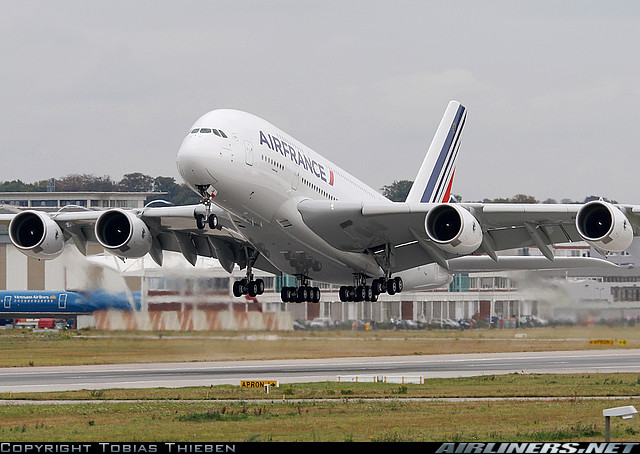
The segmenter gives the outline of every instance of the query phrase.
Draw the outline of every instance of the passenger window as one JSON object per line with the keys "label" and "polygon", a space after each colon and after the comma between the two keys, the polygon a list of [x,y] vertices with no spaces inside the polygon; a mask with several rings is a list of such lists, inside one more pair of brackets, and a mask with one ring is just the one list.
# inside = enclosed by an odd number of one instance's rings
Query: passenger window
{"label": "passenger window", "polygon": [[218,130],[214,129],[212,130],[214,134],[220,137],[221,137],[221,136]]}
{"label": "passenger window", "polygon": [[200,133],[211,133],[211,129],[207,128],[202,128],[201,130],[200,128]]}

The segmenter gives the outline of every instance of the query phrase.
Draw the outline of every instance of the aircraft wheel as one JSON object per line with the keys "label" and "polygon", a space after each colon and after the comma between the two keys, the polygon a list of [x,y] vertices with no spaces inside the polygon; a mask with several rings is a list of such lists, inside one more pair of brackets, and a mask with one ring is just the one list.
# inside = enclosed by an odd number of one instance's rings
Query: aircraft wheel
{"label": "aircraft wheel", "polygon": [[340,286],[339,293],[339,297],[341,302],[347,302],[347,287],[345,286]]}
{"label": "aircraft wheel", "polygon": [[287,303],[290,302],[289,299],[289,291],[288,287],[282,287],[281,292],[281,299],[283,303]]}
{"label": "aircraft wheel", "polygon": [[397,289],[396,283],[394,279],[389,279],[387,283],[387,292],[389,295],[393,295],[396,293]]}
{"label": "aircraft wheel", "polygon": [[248,294],[250,297],[254,297],[257,296],[258,292],[258,286],[256,282],[255,281],[251,281],[248,285]]}
{"label": "aircraft wheel", "polygon": [[320,301],[321,296],[321,292],[319,287],[313,287],[312,292],[313,296],[312,297],[312,302],[315,303],[319,303]]}
{"label": "aircraft wheel", "polygon": [[368,302],[373,301],[373,288],[370,286],[365,286],[365,295],[364,300]]}
{"label": "aircraft wheel", "polygon": [[372,292],[373,294],[378,295],[381,293],[381,289],[380,280],[378,279],[374,279],[371,286]]}
{"label": "aircraft wheel", "polygon": [[403,280],[399,277],[395,277],[394,280],[396,284],[396,291],[397,293],[401,293],[403,289]]}
{"label": "aircraft wheel", "polygon": [[197,228],[201,230],[205,228],[205,216],[201,214],[197,214],[195,217],[196,223]]}
{"label": "aircraft wheel", "polygon": [[355,292],[355,298],[354,298],[356,302],[361,302],[365,300],[365,290],[364,286],[357,286]]}
{"label": "aircraft wheel", "polygon": [[235,297],[239,297],[242,296],[242,285],[240,281],[235,281],[233,284],[233,294]]}
{"label": "aircraft wheel", "polygon": [[210,229],[217,229],[218,227],[218,219],[216,215],[214,214],[210,214],[208,217],[208,224]]}
{"label": "aircraft wheel", "polygon": [[264,282],[262,279],[258,279],[255,281],[256,285],[257,295],[261,295],[264,293],[265,285],[264,287]]}

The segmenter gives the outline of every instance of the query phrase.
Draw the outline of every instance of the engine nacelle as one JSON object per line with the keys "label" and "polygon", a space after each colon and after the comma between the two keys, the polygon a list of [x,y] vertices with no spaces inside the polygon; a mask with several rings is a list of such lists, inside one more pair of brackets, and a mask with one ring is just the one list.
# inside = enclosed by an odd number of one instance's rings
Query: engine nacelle
{"label": "engine nacelle", "polygon": [[56,257],[61,254],[64,248],[64,236],[62,230],[54,220],[45,213],[31,210],[18,213],[12,220],[9,225],[9,237],[13,245],[26,255],[39,259],[51,259]]}
{"label": "engine nacelle", "polygon": [[591,201],[584,205],[577,214],[576,219],[576,227],[581,237],[592,246],[600,250],[608,252],[621,252],[627,249],[631,245],[633,238],[633,230],[631,224],[624,214],[616,207],[610,203],[599,201]]}
{"label": "engine nacelle", "polygon": [[477,250],[482,243],[483,235],[480,225],[476,218],[467,210],[457,205],[445,203],[432,208],[428,213],[425,219],[425,231],[430,238],[437,246],[445,251],[456,254],[469,254]]}
{"label": "engine nacelle", "polygon": [[104,212],[97,220],[95,224],[95,234],[96,238],[101,245],[110,252],[120,257],[127,258],[139,258],[147,254],[151,249],[152,241],[152,237],[146,224],[139,218],[131,212],[118,209],[113,209]]}

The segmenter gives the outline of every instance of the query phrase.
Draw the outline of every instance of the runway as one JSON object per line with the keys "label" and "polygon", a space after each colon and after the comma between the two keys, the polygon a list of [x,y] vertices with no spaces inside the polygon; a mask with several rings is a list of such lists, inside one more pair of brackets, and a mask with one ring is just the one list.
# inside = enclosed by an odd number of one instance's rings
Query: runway
{"label": "runway", "polygon": [[58,391],[87,389],[174,387],[203,386],[226,384],[239,385],[240,380],[272,379],[284,383],[303,382],[336,381],[338,376],[354,375],[371,376],[421,375],[425,378],[470,376],[515,373],[588,373],[611,372],[640,372],[640,349],[517,353],[475,354],[340,358],[297,360],[244,361],[134,364],[44,367],[0,368],[0,392],[21,392]]}

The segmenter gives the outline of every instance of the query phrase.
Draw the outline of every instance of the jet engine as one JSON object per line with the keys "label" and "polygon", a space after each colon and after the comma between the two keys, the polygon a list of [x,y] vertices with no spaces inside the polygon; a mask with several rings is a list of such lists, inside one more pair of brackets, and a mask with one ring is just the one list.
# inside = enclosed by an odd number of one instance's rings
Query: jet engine
{"label": "jet engine", "polygon": [[468,254],[473,252],[481,245],[483,237],[479,222],[469,211],[455,204],[441,204],[429,210],[425,220],[425,229],[428,236],[438,247],[447,252],[458,254]]}
{"label": "jet engine", "polygon": [[9,234],[10,240],[20,251],[29,256],[39,259],[51,259],[56,257],[61,254],[64,248],[64,236],[61,229],[55,221],[45,213],[36,211],[28,210],[17,214],[11,221],[9,225]]}
{"label": "jet engine", "polygon": [[125,258],[138,258],[143,256],[151,251],[152,237],[146,224],[139,218],[131,212],[118,209],[113,209],[104,212],[97,220],[95,224],[95,237],[102,246],[115,255]]}
{"label": "jet engine", "polygon": [[633,230],[631,224],[624,214],[616,207],[610,203],[599,201],[592,201],[585,204],[578,212],[576,218],[576,227],[581,237],[592,246],[600,250],[610,252],[620,252],[625,250],[631,245],[633,238]]}

